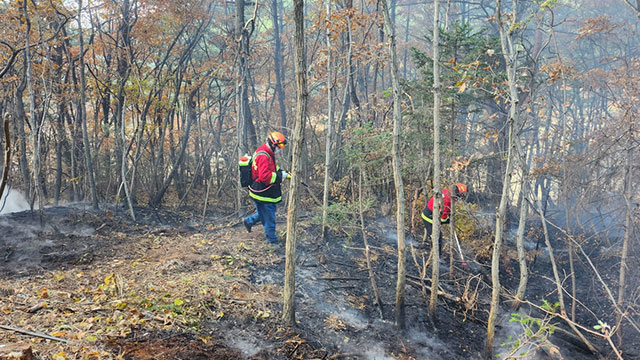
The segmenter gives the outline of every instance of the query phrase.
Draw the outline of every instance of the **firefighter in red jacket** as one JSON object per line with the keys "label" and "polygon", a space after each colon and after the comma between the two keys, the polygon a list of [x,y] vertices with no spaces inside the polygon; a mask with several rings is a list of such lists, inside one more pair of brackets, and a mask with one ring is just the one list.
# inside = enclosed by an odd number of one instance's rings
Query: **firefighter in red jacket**
{"label": "firefighter in red jacket", "polygon": [[[450,221],[451,208],[455,199],[467,197],[467,186],[461,183],[457,183],[454,189],[455,195],[454,193],[453,200],[450,194],[450,190],[447,188],[442,189],[443,200],[440,208],[441,214],[440,218],[441,224],[448,224]],[[433,222],[433,211],[434,197],[431,197],[421,215],[427,232],[428,239],[431,238]],[[442,240],[442,232],[440,232],[439,245],[439,251],[441,251],[443,241]]]}
{"label": "firefighter in red jacket", "polygon": [[281,181],[291,177],[288,173],[280,169],[275,160],[275,154],[285,147],[287,142],[285,136],[279,132],[272,132],[268,137],[266,142],[257,149],[252,158],[252,167],[251,171],[253,182],[249,187],[250,195],[252,198],[257,211],[253,214],[243,219],[243,223],[248,232],[251,232],[253,226],[260,222],[263,226],[267,242],[275,246],[279,246],[278,239],[276,232],[276,215],[277,204],[282,200]]}

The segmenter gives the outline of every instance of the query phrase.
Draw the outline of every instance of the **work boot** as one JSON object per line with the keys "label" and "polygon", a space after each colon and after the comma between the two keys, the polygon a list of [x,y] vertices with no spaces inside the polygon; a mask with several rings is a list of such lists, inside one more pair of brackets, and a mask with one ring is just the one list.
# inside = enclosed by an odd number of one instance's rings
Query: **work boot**
{"label": "work boot", "polygon": [[247,219],[243,219],[243,223],[248,233],[251,233],[252,229],[252,225],[249,224],[246,220]]}

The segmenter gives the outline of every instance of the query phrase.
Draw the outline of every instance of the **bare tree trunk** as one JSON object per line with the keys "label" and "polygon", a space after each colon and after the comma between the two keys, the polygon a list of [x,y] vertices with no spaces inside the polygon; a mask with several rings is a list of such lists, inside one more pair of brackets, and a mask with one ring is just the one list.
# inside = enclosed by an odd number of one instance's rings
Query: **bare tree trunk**
{"label": "bare tree trunk", "polygon": [[[10,115],[7,113],[4,120],[3,125],[3,129],[5,137],[5,146],[3,164],[2,176],[0,182],[0,199],[4,193],[4,191],[6,186],[11,163],[11,140],[9,128],[9,119]],[[0,207],[0,211],[2,210]]]}
{"label": "bare tree trunk", "polygon": [[429,315],[433,323],[435,319],[435,314],[437,303],[437,292],[439,285],[439,260],[440,256],[439,251],[439,243],[441,219],[440,215],[441,211],[440,206],[442,197],[440,173],[440,117],[441,95],[440,72],[439,59],[440,55],[439,36],[440,25],[439,4],[439,0],[434,0],[434,25],[432,34],[433,40],[433,74],[434,78],[433,89],[434,98],[433,111],[433,148],[434,178],[434,196],[432,222],[432,246],[431,250],[432,258],[432,288],[429,305]]}
{"label": "bare tree trunk", "polygon": [[284,134],[288,134],[285,102],[284,104],[285,97],[284,88],[282,83],[283,75],[283,64],[280,34],[280,29],[279,0],[272,0],[272,14],[274,33],[274,70],[276,78],[276,94],[278,98],[278,104],[281,120],[281,129]]}
{"label": "bare tree trunk", "polygon": [[505,61],[508,81],[510,110],[507,122],[508,136],[506,163],[499,206],[496,216],[496,227],[491,266],[492,292],[491,305],[487,328],[487,335],[486,352],[488,357],[493,357],[493,348],[497,316],[500,309],[499,303],[501,287],[499,277],[499,263],[501,252],[502,240],[506,222],[506,216],[507,204],[509,200],[508,195],[512,174],[512,157],[515,150],[515,138],[514,127],[518,120],[518,113],[519,101],[516,84],[517,53],[513,42],[513,32],[517,27],[515,26],[517,17],[516,11],[517,7],[517,0],[512,0],[512,11],[510,24],[506,24],[508,28],[505,32],[501,9],[502,1],[496,0],[496,21],[500,34],[501,47]]}
{"label": "bare tree trunk", "polygon": [[399,149],[400,134],[402,119],[402,113],[396,51],[396,35],[395,28],[390,16],[387,0],[382,0],[383,7],[384,27],[389,38],[389,50],[391,62],[392,92],[393,90],[393,114],[394,118],[392,150],[392,157],[395,189],[396,195],[396,211],[397,231],[398,261],[396,291],[396,313],[395,318],[397,326],[403,329],[405,326],[405,293],[406,271],[406,256],[404,219],[405,215],[404,194],[404,188],[402,179]]}
{"label": "bare tree trunk", "polygon": [[[450,219],[449,229],[450,227],[449,246],[449,280],[454,281],[454,260],[456,250],[454,250],[454,242],[456,241],[455,224],[455,214],[456,216],[455,207],[455,203],[452,198],[451,208]],[[451,194],[455,194],[455,190],[457,187],[455,183],[451,185],[450,192]],[[462,256],[462,253],[459,254]]]}
{"label": "bare tree trunk", "polygon": [[27,136],[25,132],[25,122],[27,121],[23,99],[24,92],[26,87],[26,74],[27,68],[25,59],[22,80],[16,88],[16,91],[14,97],[14,104],[16,117],[15,125],[16,135],[19,142],[17,146],[19,155],[18,160],[19,165],[22,175],[22,179],[26,198],[31,198],[31,194],[33,190],[31,183],[32,178],[30,173],[27,155]]}
{"label": "bare tree trunk", "polygon": [[[24,17],[26,24],[26,45],[25,49],[26,75],[27,79],[26,82],[30,100],[29,109],[31,128],[32,153],[34,190],[35,199],[37,199],[40,218],[41,222],[43,218],[43,206],[42,191],[40,179],[40,149],[39,145],[40,129],[40,123],[35,112],[35,93],[33,89],[30,43],[30,38],[31,22],[27,8],[27,1],[22,3]],[[30,198],[29,201],[31,209],[33,209],[34,200]]]}
{"label": "bare tree trunk", "polygon": [[[356,86],[355,75],[356,71],[353,63],[352,48],[353,41],[352,18],[352,13],[350,12],[347,16],[347,31],[349,46],[349,50],[347,62],[348,72],[348,77],[350,93],[350,98],[356,110],[356,115],[359,119],[360,115],[360,103],[359,99],[357,95]],[[345,5],[347,9],[353,9],[353,0],[346,0]]]}
{"label": "bare tree trunk", "polygon": [[298,195],[301,181],[302,157],[307,100],[308,95],[307,90],[305,46],[304,35],[304,0],[294,0],[294,60],[297,89],[297,100],[295,126],[293,136],[292,160],[291,164],[292,178],[289,193],[287,219],[285,274],[283,320],[291,325],[295,324],[295,268],[297,233],[297,218]]}
{"label": "bare tree trunk", "polygon": [[[624,171],[625,171],[625,178],[624,193],[626,209],[625,210],[625,230],[620,258],[619,282],[618,297],[617,302],[619,307],[622,308],[625,301],[625,292],[628,255],[633,227],[632,221],[633,215],[632,199],[633,195],[631,184],[632,180],[631,173],[631,163],[633,147],[632,140],[633,132],[632,125],[630,125],[626,141],[627,154]],[[622,341],[622,328],[620,328],[618,334],[619,340]],[[618,316],[618,323],[620,323],[621,315],[620,313]]]}
{"label": "bare tree trunk", "polygon": [[62,186],[63,170],[62,166],[63,158],[64,135],[63,124],[65,113],[65,109],[67,101],[65,94],[63,82],[63,45],[55,47],[56,55],[53,61],[56,65],[54,76],[55,78],[55,90],[56,94],[59,98],[57,109],[57,118],[53,127],[54,132],[55,146],[56,171],[54,190],[54,206],[60,205],[59,204]]}
{"label": "bare tree trunk", "polygon": [[[339,160],[340,158],[340,152],[342,148],[343,139],[341,135],[342,130],[346,127],[346,119],[351,103],[351,95],[349,83],[349,76],[350,68],[348,65],[346,69],[346,76],[342,99],[342,108],[338,120],[335,143],[336,155],[336,163],[333,177],[338,178],[342,176],[343,168],[343,162]],[[348,40],[347,51],[347,59],[352,59],[352,54],[353,44]],[[350,18],[347,18],[347,23],[350,28],[351,25]]]}
{"label": "bare tree trunk", "polygon": [[89,180],[90,189],[92,196],[92,205],[94,210],[98,210],[98,201],[91,155],[91,152],[87,128],[86,109],[86,82],[84,56],[84,46],[82,22],[82,18],[81,14],[83,0],[78,0],[78,27],[80,52],[79,56],[80,76],[80,103],[78,109],[78,117],[81,123],[82,129],[84,147],[86,166],[86,170]]}
{"label": "bare tree trunk", "polygon": [[121,150],[122,155],[121,162],[121,175],[122,181],[121,185],[124,186],[125,194],[131,217],[134,222],[136,221],[135,213],[134,211],[130,193],[126,176],[127,170],[127,151],[125,146],[126,142],[125,128],[124,103],[123,106],[122,118],[120,122],[122,124],[121,128],[121,132],[122,144],[123,148]]}
{"label": "bare tree trunk", "polygon": [[333,68],[331,46],[331,35],[329,23],[331,12],[331,1],[327,0],[326,3],[327,23],[326,32],[327,58],[327,110],[328,114],[326,132],[325,165],[325,173],[323,191],[323,202],[322,225],[322,233],[321,237],[324,239],[326,235],[327,217],[329,202],[329,188],[330,176],[331,154],[332,137],[334,117],[333,100]]}
{"label": "bare tree trunk", "polygon": [[516,236],[516,245],[517,249],[520,273],[519,280],[519,284],[515,296],[513,307],[514,311],[518,309],[525,294],[529,276],[524,245],[524,235],[529,204],[526,200],[527,195],[529,192],[529,168],[527,163],[525,154],[521,154],[521,169],[522,173],[519,198],[520,202],[519,223]]}
{"label": "bare tree trunk", "polygon": [[[118,43],[121,48],[118,52],[117,58],[118,90],[116,96],[117,103],[115,111],[113,115],[115,132],[114,134],[116,145],[114,150],[116,169],[115,173],[116,183],[116,190],[122,182],[121,173],[122,175],[121,162],[122,155],[120,152],[123,148],[123,140],[120,135],[120,127],[122,127],[121,119],[123,119],[124,106],[124,102],[126,94],[126,85],[131,72],[131,63],[128,55],[131,50],[131,29],[133,25],[131,14],[133,5],[138,0],[123,0],[121,6],[121,18],[118,31],[122,44]],[[116,198],[116,202],[120,200]]]}
{"label": "bare tree trunk", "polygon": [[[237,45],[237,60],[238,64],[236,78],[236,105],[237,127],[237,158],[249,153],[249,146],[247,140],[247,125],[245,112],[248,107],[244,103],[246,91],[246,81],[245,64],[246,60],[244,49],[245,41],[244,14],[245,0],[235,0],[235,34]],[[241,213],[242,187],[240,183],[240,177],[237,175],[236,200],[236,209],[239,216]]]}
{"label": "bare tree trunk", "polygon": [[363,238],[363,243],[365,247],[365,257],[368,271],[376,305],[377,305],[380,318],[383,319],[383,307],[382,302],[380,297],[375,279],[375,275],[371,263],[370,253],[370,249],[366,233],[366,227],[364,219],[364,215],[362,183],[363,177],[366,179],[366,174],[362,167],[360,171],[359,182],[359,215],[361,226],[361,230]]}

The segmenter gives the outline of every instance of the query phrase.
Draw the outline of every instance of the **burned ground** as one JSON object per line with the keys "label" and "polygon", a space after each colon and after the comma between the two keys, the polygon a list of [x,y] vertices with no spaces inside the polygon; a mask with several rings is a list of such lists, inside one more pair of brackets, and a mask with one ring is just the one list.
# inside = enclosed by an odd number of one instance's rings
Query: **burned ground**
{"label": "burned ground", "polygon": [[[45,210],[44,222],[28,211],[1,217],[0,260],[2,324],[55,336],[70,342],[53,341],[9,331],[0,331],[0,343],[23,341],[31,343],[39,358],[202,359],[474,359],[481,358],[484,344],[489,289],[480,264],[474,264],[477,276],[459,268],[450,280],[447,266],[441,265],[443,297],[434,328],[427,319],[426,295],[418,268],[428,256],[421,243],[411,239],[407,283],[407,328],[403,333],[393,325],[395,290],[395,235],[389,231],[388,218],[371,222],[367,234],[372,249],[371,261],[383,306],[381,315],[375,304],[360,237],[333,234],[325,241],[320,240],[318,227],[307,216],[300,219],[301,236],[297,251],[296,296],[297,327],[289,328],[281,324],[284,248],[272,248],[264,242],[261,228],[248,234],[231,213],[209,215],[205,218],[185,213],[136,208],[137,222],[132,223],[122,209],[113,207],[95,212],[76,207],[56,207]],[[571,337],[553,337],[552,342],[561,349],[564,358],[595,358],[571,343]],[[532,278],[530,293],[546,294],[552,288],[542,273]],[[505,337],[521,330],[509,323],[506,315],[499,330]],[[505,283],[511,288],[509,272],[505,272]]]}

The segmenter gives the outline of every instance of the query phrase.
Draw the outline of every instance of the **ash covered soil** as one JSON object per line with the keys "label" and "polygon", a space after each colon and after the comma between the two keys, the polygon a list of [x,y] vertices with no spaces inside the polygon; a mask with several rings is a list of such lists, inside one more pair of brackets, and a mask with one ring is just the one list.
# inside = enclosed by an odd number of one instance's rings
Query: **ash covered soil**
{"label": "ash covered soil", "polygon": [[[0,344],[19,342],[30,344],[37,358],[46,359],[434,359],[480,359],[484,345],[487,309],[483,299],[489,291],[482,274],[473,276],[458,269],[450,280],[447,267],[441,266],[443,289],[435,327],[427,319],[426,300],[430,293],[423,285],[421,268],[428,254],[418,243],[407,259],[406,330],[401,332],[394,324],[396,250],[388,219],[377,220],[368,226],[367,237],[371,248],[370,259],[382,305],[382,310],[375,303],[361,236],[350,238],[336,233],[321,242],[318,229],[306,215],[299,219],[300,236],[297,248],[296,297],[296,327],[287,327],[280,322],[284,271],[284,246],[277,248],[267,245],[261,227],[248,234],[229,208],[203,218],[192,213],[136,208],[137,221],[133,223],[122,208],[104,206],[99,212],[77,206],[47,208],[41,221],[37,213],[25,212],[0,216],[0,324],[53,337],[57,340],[0,329]],[[561,348],[566,358],[577,351],[569,345]],[[585,354],[577,353],[576,358],[590,358]],[[279,222],[278,228],[281,232],[286,226]]]}

